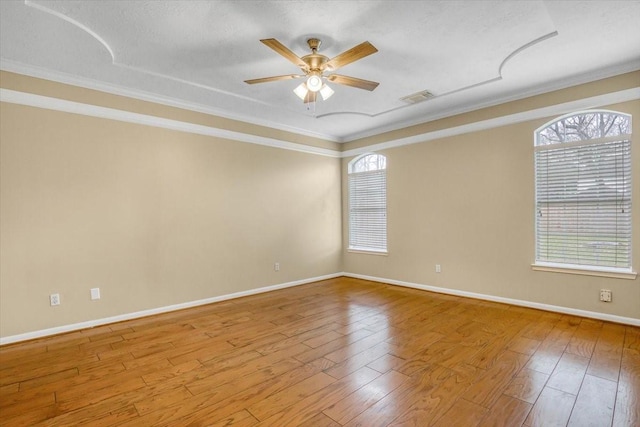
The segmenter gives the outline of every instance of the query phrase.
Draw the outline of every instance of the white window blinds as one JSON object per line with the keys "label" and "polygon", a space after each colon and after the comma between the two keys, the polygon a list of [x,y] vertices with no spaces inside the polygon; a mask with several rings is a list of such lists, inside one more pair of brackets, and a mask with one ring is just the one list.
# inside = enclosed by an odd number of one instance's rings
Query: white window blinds
{"label": "white window blinds", "polygon": [[536,185],[536,263],[553,263],[574,265],[580,267],[601,267],[631,270],[631,159],[630,120],[628,116],[606,111],[580,113],[565,117],[545,126],[536,133],[535,163]]}
{"label": "white window blinds", "polygon": [[387,252],[387,227],[386,208],[386,157],[376,154],[370,154],[356,159],[350,164],[348,180],[349,192],[349,249],[366,251]]}

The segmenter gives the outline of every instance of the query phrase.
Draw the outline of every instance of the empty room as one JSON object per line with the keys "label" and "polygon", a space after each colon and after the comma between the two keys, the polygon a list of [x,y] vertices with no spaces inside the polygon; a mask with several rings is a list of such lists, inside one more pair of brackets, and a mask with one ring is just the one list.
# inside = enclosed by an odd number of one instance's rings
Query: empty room
{"label": "empty room", "polygon": [[284,1],[1,0],[0,5],[0,426],[300,426],[309,427],[462,426],[557,426],[634,427],[640,425],[640,154],[640,1],[506,1]]}

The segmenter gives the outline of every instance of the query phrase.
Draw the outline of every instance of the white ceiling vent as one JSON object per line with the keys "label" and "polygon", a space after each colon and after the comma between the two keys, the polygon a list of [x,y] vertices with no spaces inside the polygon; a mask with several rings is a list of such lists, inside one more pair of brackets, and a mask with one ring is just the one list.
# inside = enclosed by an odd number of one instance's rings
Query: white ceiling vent
{"label": "white ceiling vent", "polygon": [[435,97],[435,95],[427,90],[425,90],[400,98],[401,102],[402,101],[409,104],[414,104],[422,102],[434,97]]}

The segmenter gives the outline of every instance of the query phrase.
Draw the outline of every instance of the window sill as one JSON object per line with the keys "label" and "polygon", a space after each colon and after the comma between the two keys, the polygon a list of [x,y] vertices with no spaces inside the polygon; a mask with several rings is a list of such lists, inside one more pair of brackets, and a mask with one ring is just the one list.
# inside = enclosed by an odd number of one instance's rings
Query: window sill
{"label": "window sill", "polygon": [[379,251],[368,249],[349,248],[348,247],[347,252],[373,255],[384,256],[388,256],[388,252],[386,251]]}
{"label": "window sill", "polygon": [[552,272],[559,273],[585,275],[612,278],[635,280],[637,276],[637,273],[630,270],[610,268],[590,268],[582,266],[578,266],[549,263],[536,263],[531,265],[533,271],[539,271]]}

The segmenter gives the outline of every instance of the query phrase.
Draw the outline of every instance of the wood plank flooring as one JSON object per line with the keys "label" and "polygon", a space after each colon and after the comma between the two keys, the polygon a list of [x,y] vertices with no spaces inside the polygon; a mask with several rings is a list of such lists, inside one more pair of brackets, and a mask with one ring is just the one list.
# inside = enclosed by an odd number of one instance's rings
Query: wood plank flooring
{"label": "wood plank flooring", "polygon": [[308,427],[441,426],[640,426],[640,328],[525,308],[427,292],[349,278],[341,278],[95,328],[0,348],[0,426],[113,426],[304,426]]}

